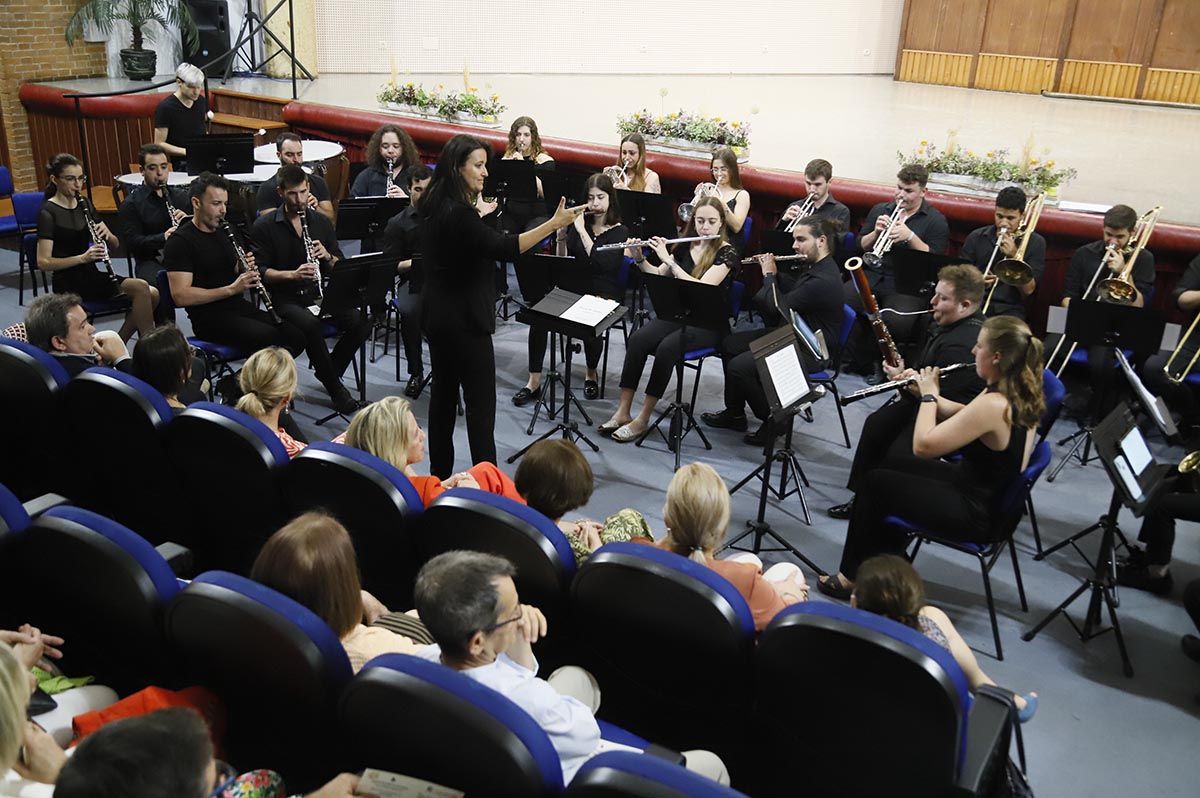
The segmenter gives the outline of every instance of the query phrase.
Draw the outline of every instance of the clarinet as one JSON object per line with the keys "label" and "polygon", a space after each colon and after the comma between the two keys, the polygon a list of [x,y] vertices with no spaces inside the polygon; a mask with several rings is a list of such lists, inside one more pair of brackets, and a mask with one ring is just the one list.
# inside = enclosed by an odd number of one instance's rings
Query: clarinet
{"label": "clarinet", "polygon": [[310,235],[306,219],[306,210],[302,207],[298,213],[301,227],[302,237],[305,253],[306,263],[313,263],[317,265],[317,271],[315,275],[315,279],[318,297],[318,302],[323,302],[324,297],[322,281],[322,277],[320,269],[320,262],[316,255],[313,241]]}
{"label": "clarinet", "polygon": [[[221,226],[228,236],[234,248],[237,261],[238,273],[258,270],[250,266],[244,251],[238,242],[233,231],[228,222],[222,219]],[[281,324],[282,320],[275,310],[269,292],[262,283],[260,275],[260,281],[255,289],[275,324]]]}
{"label": "clarinet", "polygon": [[108,251],[107,244],[104,237],[100,234],[99,226],[91,212],[87,201],[81,192],[76,195],[77,201],[82,209],[87,226],[93,243],[103,245],[105,253],[101,261],[106,270],[107,275],[111,283],[114,296],[121,293],[120,286],[121,281],[115,272]]}
{"label": "clarinet", "polygon": [[387,190],[391,188],[394,184],[393,172],[395,161],[394,159],[387,159],[386,164],[385,195],[387,194]]}

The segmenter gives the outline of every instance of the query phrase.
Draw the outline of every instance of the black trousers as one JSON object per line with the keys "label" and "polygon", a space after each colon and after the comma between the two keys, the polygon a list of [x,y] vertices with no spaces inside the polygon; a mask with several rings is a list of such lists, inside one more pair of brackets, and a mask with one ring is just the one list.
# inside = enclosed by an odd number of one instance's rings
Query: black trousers
{"label": "black trousers", "polygon": [[1175,519],[1182,519],[1195,522],[1200,520],[1200,495],[1191,492],[1191,485],[1177,485],[1176,490],[1185,492],[1172,492],[1161,496],[1144,517],[1137,539],[1146,545],[1146,558],[1148,564],[1162,566],[1170,563],[1175,539]]}
{"label": "black trousers", "polygon": [[494,435],[496,406],[495,361],[492,338],[488,333],[467,333],[456,331],[429,333],[428,340],[433,377],[429,407],[429,449],[431,473],[445,480],[454,471],[454,447],[453,438],[460,387],[462,392],[472,463],[488,462],[496,463],[497,457]]}
{"label": "black trousers", "polygon": [[[916,346],[929,321],[929,314],[901,316],[895,313],[882,312],[882,316],[897,348],[906,361],[912,360]],[[843,362],[860,371],[871,371],[883,359],[869,324],[856,324],[842,356]],[[923,297],[897,293],[889,274],[872,287],[880,309],[889,308],[897,311],[910,312],[925,310],[929,308],[929,300]],[[844,284],[844,302],[859,312],[863,312],[863,305],[853,280]]]}
{"label": "black trousers", "polygon": [[678,323],[657,319],[653,319],[645,323],[629,337],[620,382],[620,388],[634,390],[638,387],[647,359],[653,354],[654,361],[645,392],[647,396],[662,398],[665,394],[672,374],[683,353],[707,347],[719,347],[726,332],[693,327],[682,329]]}
{"label": "black trousers", "polygon": [[[1197,400],[1193,387],[1184,383],[1175,383],[1168,379],[1164,369],[1169,356],[1165,354],[1156,354],[1147,359],[1142,372],[1143,382],[1152,393],[1163,398],[1170,409],[1181,414],[1181,422],[1194,423],[1200,421],[1200,404]],[[1185,349],[1177,356],[1172,364],[1172,372],[1179,374],[1195,353],[1195,349]]]}
{"label": "black trousers", "polygon": [[[547,330],[531,325],[529,329],[528,340],[528,369],[530,373],[541,374],[543,370],[546,350],[548,345],[549,334]],[[603,338],[593,338],[583,340],[582,344],[585,356],[586,365],[589,370],[597,369],[603,349]]]}
{"label": "black trousers", "polygon": [[1200,579],[1196,579],[1188,583],[1184,588],[1182,596],[1182,600],[1184,607],[1198,631],[1200,631]]}
{"label": "black trousers", "polygon": [[[761,380],[750,346],[750,342],[768,333],[764,328],[733,333],[725,337],[721,346],[724,371],[724,397],[726,411],[742,416],[747,404],[757,419],[766,420],[770,410],[766,390]],[[808,374],[817,370],[817,364],[802,350],[802,364]]]}
{"label": "black trousers", "polygon": [[249,354],[271,346],[280,346],[296,356],[305,349],[306,340],[302,331],[285,320],[277,326],[266,311],[258,309],[244,299],[238,299],[216,312],[200,313],[191,316],[193,331],[197,337],[213,342],[238,347]]}
{"label": "black trousers", "polygon": [[340,309],[331,314],[330,319],[342,333],[331,354],[326,345],[324,332],[325,322],[312,313],[307,306],[288,299],[278,299],[275,304],[276,310],[285,323],[294,327],[303,335],[304,345],[316,377],[327,390],[331,391],[341,386],[341,376],[369,334],[369,326],[356,308]]}
{"label": "black trousers", "polygon": [[915,456],[912,452],[913,431],[919,404],[902,398],[873,411],[866,419],[859,437],[846,486],[856,494],[856,499],[862,489],[865,475],[877,468],[905,470],[919,470],[922,465],[930,461]]}
{"label": "black trousers", "polygon": [[410,293],[406,290],[397,291],[395,298],[396,307],[399,317],[400,337],[402,341],[410,377],[423,374],[421,319],[421,298],[419,294]]}
{"label": "black trousers", "polygon": [[886,553],[903,555],[909,539],[896,528],[883,523],[887,516],[896,515],[949,539],[982,542],[990,541],[989,502],[960,489],[957,479],[959,466],[939,460],[928,460],[919,472],[889,468],[874,468],[862,476],[860,489],[856,494],[839,568],[840,572],[850,580],[855,580],[858,566],[873,556]]}

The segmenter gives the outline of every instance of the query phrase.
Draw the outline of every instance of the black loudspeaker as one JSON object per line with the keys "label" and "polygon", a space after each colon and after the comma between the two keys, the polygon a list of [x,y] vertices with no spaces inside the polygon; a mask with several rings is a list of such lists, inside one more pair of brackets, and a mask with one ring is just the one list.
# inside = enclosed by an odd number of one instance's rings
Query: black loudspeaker
{"label": "black loudspeaker", "polygon": [[[197,49],[189,53],[184,45],[185,58],[191,63],[201,66],[230,48],[231,44],[229,13],[227,0],[187,0],[187,5],[191,13],[197,29],[199,40]],[[226,56],[205,69],[206,74],[211,77],[222,75],[228,61]]]}

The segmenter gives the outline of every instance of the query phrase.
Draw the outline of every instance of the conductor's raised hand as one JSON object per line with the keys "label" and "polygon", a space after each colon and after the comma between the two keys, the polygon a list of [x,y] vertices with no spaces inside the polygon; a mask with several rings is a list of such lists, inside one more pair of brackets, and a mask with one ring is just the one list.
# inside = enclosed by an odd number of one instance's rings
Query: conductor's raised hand
{"label": "conductor's raised hand", "polygon": [[571,208],[566,208],[566,198],[562,197],[552,219],[552,225],[555,230],[561,229],[575,222],[587,209],[587,205],[582,205]]}

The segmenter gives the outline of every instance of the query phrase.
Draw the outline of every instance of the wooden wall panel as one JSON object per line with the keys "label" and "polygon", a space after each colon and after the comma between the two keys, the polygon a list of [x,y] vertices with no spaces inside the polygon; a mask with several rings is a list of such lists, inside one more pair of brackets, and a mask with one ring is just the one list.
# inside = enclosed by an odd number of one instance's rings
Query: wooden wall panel
{"label": "wooden wall panel", "polygon": [[976,88],[1037,94],[1044,90],[1053,89],[1057,60],[1053,58],[1026,57],[988,53],[982,53],[979,57],[974,86]]}
{"label": "wooden wall panel", "polygon": [[1141,65],[1137,64],[1073,60],[1066,60],[1063,64],[1063,69],[1058,89],[1059,92],[1106,97],[1135,97]]}
{"label": "wooden wall panel", "polygon": [[1069,42],[1064,58],[1072,60],[1123,63],[1142,63],[1142,59],[1149,54],[1149,40],[1157,26],[1162,0],[1078,0]]}
{"label": "wooden wall panel", "polygon": [[978,52],[988,4],[988,0],[909,0],[908,20],[905,32],[905,40],[901,42],[901,49],[970,54]]}
{"label": "wooden wall panel", "polygon": [[1178,70],[1200,70],[1200,3],[1195,0],[1166,0],[1162,15],[1162,20],[1154,49],[1149,62],[1151,67]]}
{"label": "wooden wall panel", "polygon": [[1142,95],[1143,99],[1183,103],[1200,104],[1200,71],[1159,69],[1151,68],[1148,72],[1144,90]]}
{"label": "wooden wall panel", "polygon": [[214,89],[211,93],[214,99],[214,108],[217,112],[273,121],[282,121],[282,110],[291,100],[253,95],[221,89]]}
{"label": "wooden wall panel", "polygon": [[[152,121],[145,117],[117,119],[85,119],[84,128],[91,170],[88,178],[93,185],[110,186],[115,176],[128,172],[130,163],[136,162],[138,150],[142,144],[151,141],[153,137]],[[75,119],[36,112],[28,112],[31,145],[34,161],[41,168],[55,153],[64,152],[80,155],[81,150],[78,129]],[[44,179],[39,177],[40,184],[44,185]]]}
{"label": "wooden wall panel", "polygon": [[896,78],[903,81],[966,87],[970,85],[971,64],[974,58],[970,55],[910,50],[902,51],[900,74]]}
{"label": "wooden wall panel", "polygon": [[988,8],[986,25],[982,42],[982,51],[988,53],[1049,58],[1058,58],[1063,32],[1071,23],[1075,0],[1044,0],[1044,2],[993,2]]}

